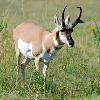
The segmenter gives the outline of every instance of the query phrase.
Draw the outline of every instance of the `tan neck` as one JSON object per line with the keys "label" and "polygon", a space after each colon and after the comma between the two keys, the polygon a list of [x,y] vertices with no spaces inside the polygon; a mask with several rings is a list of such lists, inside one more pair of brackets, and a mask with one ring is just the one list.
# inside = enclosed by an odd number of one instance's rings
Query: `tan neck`
{"label": "tan neck", "polygon": [[59,34],[58,32],[57,34],[57,28],[56,28],[51,32],[53,33],[51,33],[53,38],[53,42],[55,46],[58,46],[63,44],[60,39]]}

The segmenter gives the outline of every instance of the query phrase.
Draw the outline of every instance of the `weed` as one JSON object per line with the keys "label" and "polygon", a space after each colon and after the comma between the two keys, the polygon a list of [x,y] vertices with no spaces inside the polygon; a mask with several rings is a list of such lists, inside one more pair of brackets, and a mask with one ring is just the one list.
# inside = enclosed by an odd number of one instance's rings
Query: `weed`
{"label": "weed", "polygon": [[8,27],[7,20],[3,15],[1,18],[0,16],[0,33],[2,31],[6,31]]}

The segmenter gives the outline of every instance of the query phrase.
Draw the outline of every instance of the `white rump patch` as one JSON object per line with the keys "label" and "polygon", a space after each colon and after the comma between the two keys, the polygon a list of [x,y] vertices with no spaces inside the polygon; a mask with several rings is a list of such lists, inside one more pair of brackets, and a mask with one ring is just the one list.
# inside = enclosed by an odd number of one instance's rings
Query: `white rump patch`
{"label": "white rump patch", "polygon": [[18,42],[18,47],[20,51],[25,57],[29,58],[33,58],[32,49],[32,44],[30,43],[24,42],[23,40],[19,39]]}

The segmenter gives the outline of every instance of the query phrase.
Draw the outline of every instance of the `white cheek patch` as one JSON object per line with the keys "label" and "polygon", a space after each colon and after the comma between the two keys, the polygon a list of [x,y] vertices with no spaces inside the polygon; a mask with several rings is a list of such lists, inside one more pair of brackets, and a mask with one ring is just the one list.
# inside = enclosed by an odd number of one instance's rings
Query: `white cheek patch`
{"label": "white cheek patch", "polygon": [[68,41],[66,37],[67,36],[61,35],[61,32],[59,35],[62,42],[67,44],[69,48],[70,46],[71,48],[71,46]]}
{"label": "white cheek patch", "polygon": [[29,58],[33,58],[32,49],[32,44],[31,43],[27,43],[23,41],[20,39],[18,41],[18,47],[20,51],[25,57]]}
{"label": "white cheek patch", "polygon": [[63,34],[62,36],[60,32],[59,35],[61,42],[66,43],[67,40],[65,36]]}

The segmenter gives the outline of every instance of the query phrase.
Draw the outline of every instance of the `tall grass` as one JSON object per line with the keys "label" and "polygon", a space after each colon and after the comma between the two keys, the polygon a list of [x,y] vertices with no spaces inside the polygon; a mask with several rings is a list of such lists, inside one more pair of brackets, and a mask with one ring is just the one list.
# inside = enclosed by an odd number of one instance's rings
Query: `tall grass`
{"label": "tall grass", "polygon": [[[1,7],[0,12],[2,12],[4,16],[5,15],[3,19],[1,17],[0,30],[1,30],[0,37],[0,100],[33,100],[37,98],[39,99],[37,100],[42,100],[43,96],[43,75],[41,74],[38,76],[35,72],[34,62],[32,62],[27,66],[26,75],[26,83],[24,87],[22,84],[21,78],[21,74],[20,73],[18,86],[16,89],[15,84],[15,55],[14,46],[12,38],[12,28],[13,28],[20,23],[27,20],[34,22],[33,21],[51,30],[54,28],[53,20],[53,16],[54,16],[56,12],[61,12],[63,7],[67,4],[68,4],[69,8],[68,7],[65,16],[69,13],[72,15],[71,19],[75,18],[76,15],[77,17],[78,11],[72,10],[77,6],[82,6],[83,10],[83,16],[82,16],[85,21],[86,22],[82,25],[78,25],[75,29],[72,35],[76,43],[74,48],[69,48],[65,45],[57,54],[57,55],[53,61],[51,61],[50,66],[48,70],[49,74],[48,73],[47,91],[46,89],[47,95],[47,100],[74,100],[72,99],[81,100],[99,100],[100,98],[100,64],[99,47],[99,36],[100,30],[99,26],[100,24],[98,20],[99,16],[99,10],[98,6],[100,2],[100,1],[89,0],[89,1],[72,0],[68,1],[56,0],[23,0],[23,4],[22,5],[20,0],[15,0],[15,1],[11,3],[11,2],[12,1],[8,0],[3,1],[1,0],[0,3],[1,4],[0,9]],[[97,18],[97,25],[99,25],[94,27],[95,28],[89,30],[88,27],[90,27],[92,17],[94,17],[93,12],[94,11],[95,11],[95,15]],[[9,4],[11,5],[7,11],[7,8]],[[7,12],[7,17],[5,11],[5,9]],[[97,6],[92,6],[95,4]]]}
{"label": "tall grass", "polygon": [[100,48],[100,30],[96,22],[95,23],[95,27],[91,30],[93,31],[94,39],[96,45],[99,50]]}

